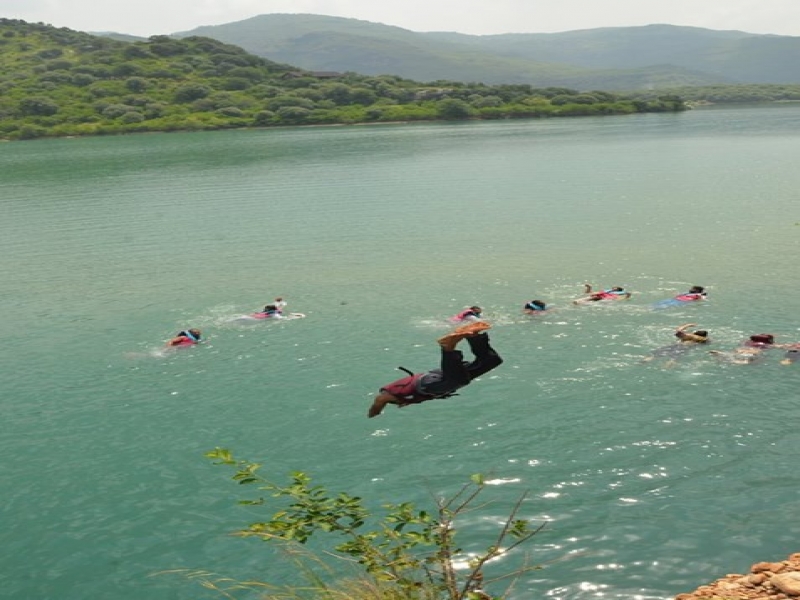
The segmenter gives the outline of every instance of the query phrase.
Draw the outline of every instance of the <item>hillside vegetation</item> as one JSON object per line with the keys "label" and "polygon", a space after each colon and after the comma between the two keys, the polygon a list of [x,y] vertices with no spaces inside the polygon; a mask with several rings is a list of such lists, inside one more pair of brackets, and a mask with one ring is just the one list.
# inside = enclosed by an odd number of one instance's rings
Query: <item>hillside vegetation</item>
{"label": "hillside vegetation", "polygon": [[613,91],[725,84],[783,84],[800,83],[800,38],[666,25],[593,29],[558,33],[527,33],[478,36],[455,33],[421,33],[382,24],[347,18],[297,14],[265,14],[238,22],[198,28],[175,36],[201,35],[238,45],[254,54],[308,69],[348,71],[374,75],[389,73],[418,80],[452,79],[497,84],[528,84],[540,87],[567,87],[580,90],[601,89]]}
{"label": "hillside vegetation", "polygon": [[0,19],[0,139],[28,139],[50,136],[109,134],[131,132],[219,129],[274,126],[446,119],[450,120],[623,114],[684,110],[683,100],[675,96],[640,99],[599,91],[581,93],[565,88],[534,88],[529,85],[493,85],[440,81],[423,84],[392,75],[379,76],[315,74],[249,54],[238,47],[213,39],[195,36],[178,39],[156,35],[146,41],[128,42],[25,21]]}

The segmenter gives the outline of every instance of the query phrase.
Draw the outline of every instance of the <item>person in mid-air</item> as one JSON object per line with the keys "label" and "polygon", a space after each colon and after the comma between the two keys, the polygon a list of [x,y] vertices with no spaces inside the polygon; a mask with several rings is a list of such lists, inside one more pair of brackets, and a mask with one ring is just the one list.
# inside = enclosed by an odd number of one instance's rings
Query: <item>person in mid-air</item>
{"label": "person in mid-air", "polygon": [[166,345],[170,347],[189,345],[195,345],[201,341],[201,330],[194,328],[180,331],[175,337],[174,337],[168,341]]}
{"label": "person in mid-air", "polygon": [[617,286],[609,288],[599,292],[594,292],[591,284],[585,282],[584,287],[584,294],[587,296],[575,300],[573,304],[582,304],[590,302],[594,302],[604,300],[626,300],[631,297],[631,293],[626,291],[623,287]]}
{"label": "person in mid-air", "polygon": [[[415,374],[408,371],[409,375],[381,387],[368,411],[368,418],[379,416],[389,403],[402,407],[431,400],[452,397],[458,389],[470,384],[473,380],[502,364],[503,360],[490,344],[489,337],[486,332],[491,326],[485,322],[476,322],[459,328],[437,340],[441,351],[441,359],[440,368],[425,372]],[[464,362],[462,352],[456,349],[457,344],[466,338],[475,359],[470,362]]]}
{"label": "person in mid-air", "polygon": [[676,328],[674,335],[678,340],[678,343],[660,348],[652,352],[651,355],[644,359],[644,362],[648,362],[660,357],[667,358],[666,367],[671,367],[675,365],[678,357],[685,353],[688,349],[694,346],[708,343],[709,339],[707,330],[696,330],[690,333],[686,330],[697,325],[693,323],[686,323]]}
{"label": "person in mid-air", "polygon": [[472,306],[467,308],[450,318],[450,321],[460,323],[467,323],[481,321],[482,308],[478,306]]}
{"label": "person in mid-air", "polygon": [[524,305],[523,310],[526,314],[540,314],[548,310],[546,305],[543,301],[539,300],[532,300]]}

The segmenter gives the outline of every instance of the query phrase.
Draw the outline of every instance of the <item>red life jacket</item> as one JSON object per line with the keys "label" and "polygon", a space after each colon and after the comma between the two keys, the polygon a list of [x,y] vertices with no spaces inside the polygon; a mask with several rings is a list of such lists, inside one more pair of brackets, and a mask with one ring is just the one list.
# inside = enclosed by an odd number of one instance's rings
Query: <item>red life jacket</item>
{"label": "red life jacket", "polygon": [[466,309],[455,315],[449,319],[453,322],[459,322],[470,316],[474,317],[479,318],[473,311],[472,309]]}
{"label": "red life jacket", "polygon": [[418,373],[397,380],[382,387],[380,391],[385,391],[397,397],[405,402],[414,403],[418,403],[433,398],[433,396],[419,392],[417,385],[418,381],[425,373]]}

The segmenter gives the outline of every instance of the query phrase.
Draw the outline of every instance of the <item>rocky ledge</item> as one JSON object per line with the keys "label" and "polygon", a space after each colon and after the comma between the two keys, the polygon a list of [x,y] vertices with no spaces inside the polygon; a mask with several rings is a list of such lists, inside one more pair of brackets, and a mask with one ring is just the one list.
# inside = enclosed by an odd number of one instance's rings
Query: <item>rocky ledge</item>
{"label": "rocky ledge", "polygon": [[675,600],[787,600],[800,600],[800,553],[791,554],[786,560],[778,562],[762,562],[752,565],[749,574],[730,574],[708,585],[701,586],[693,592],[676,595]]}

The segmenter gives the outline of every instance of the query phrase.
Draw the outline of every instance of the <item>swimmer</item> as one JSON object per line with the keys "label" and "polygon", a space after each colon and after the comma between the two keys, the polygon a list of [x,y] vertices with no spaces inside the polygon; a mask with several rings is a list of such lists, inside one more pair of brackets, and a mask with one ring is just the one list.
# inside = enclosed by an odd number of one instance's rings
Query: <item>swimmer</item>
{"label": "swimmer", "polygon": [[676,328],[674,335],[679,340],[678,343],[660,348],[656,350],[648,357],[644,359],[645,363],[653,360],[658,357],[668,357],[666,365],[667,369],[675,365],[678,357],[685,353],[687,349],[696,345],[708,343],[708,332],[705,330],[696,330],[693,332],[686,332],[691,327],[695,327],[696,323],[686,323]]}
{"label": "swimmer", "polygon": [[471,306],[462,311],[450,318],[450,322],[467,323],[481,321],[482,308],[478,306]]}
{"label": "swimmer", "polygon": [[573,303],[577,305],[604,300],[625,300],[630,299],[631,293],[626,291],[623,287],[617,286],[606,289],[600,292],[594,292],[591,284],[585,282],[584,287],[584,293],[586,297],[575,300]]}
{"label": "swimmer", "polygon": [[173,347],[185,345],[195,345],[201,341],[201,330],[194,328],[191,329],[183,330],[165,344],[169,347]]}
{"label": "swimmer", "polygon": [[539,300],[532,300],[524,305],[523,310],[526,314],[532,315],[536,314],[540,314],[548,310],[546,305],[543,301]]}
{"label": "swimmer", "polygon": [[[441,353],[440,368],[421,373],[411,373],[407,376],[381,387],[368,411],[368,418],[379,416],[389,403],[402,407],[431,400],[452,397],[458,389],[470,384],[473,380],[502,364],[503,360],[491,346],[486,331],[491,327],[488,323],[478,322],[463,326],[437,340]],[[455,348],[462,339],[466,339],[474,356],[474,361],[464,362],[462,352]]]}
{"label": "swimmer", "polygon": [[690,333],[686,332],[686,329],[697,326],[695,323],[687,323],[676,328],[674,335],[679,339],[681,343],[692,344],[703,344],[708,342],[708,332],[705,330],[697,330]]}
{"label": "swimmer", "polygon": [[707,299],[707,294],[703,286],[692,286],[688,292],[675,296],[674,299],[682,302],[699,301]]}
{"label": "swimmer", "polygon": [[780,363],[784,365],[789,365],[794,363],[800,361],[800,343],[796,344],[792,344],[785,346],[787,349],[786,353]]}
{"label": "swimmer", "polygon": [[278,319],[283,318],[283,314],[282,309],[279,305],[274,304],[270,304],[265,306],[263,310],[258,314],[262,315],[266,318],[273,318]]}
{"label": "swimmer", "polygon": [[780,347],[775,345],[773,334],[753,334],[732,352],[727,354],[717,351],[710,351],[711,353],[725,358],[730,362],[734,364],[752,364],[762,357],[762,353],[769,348]]}

